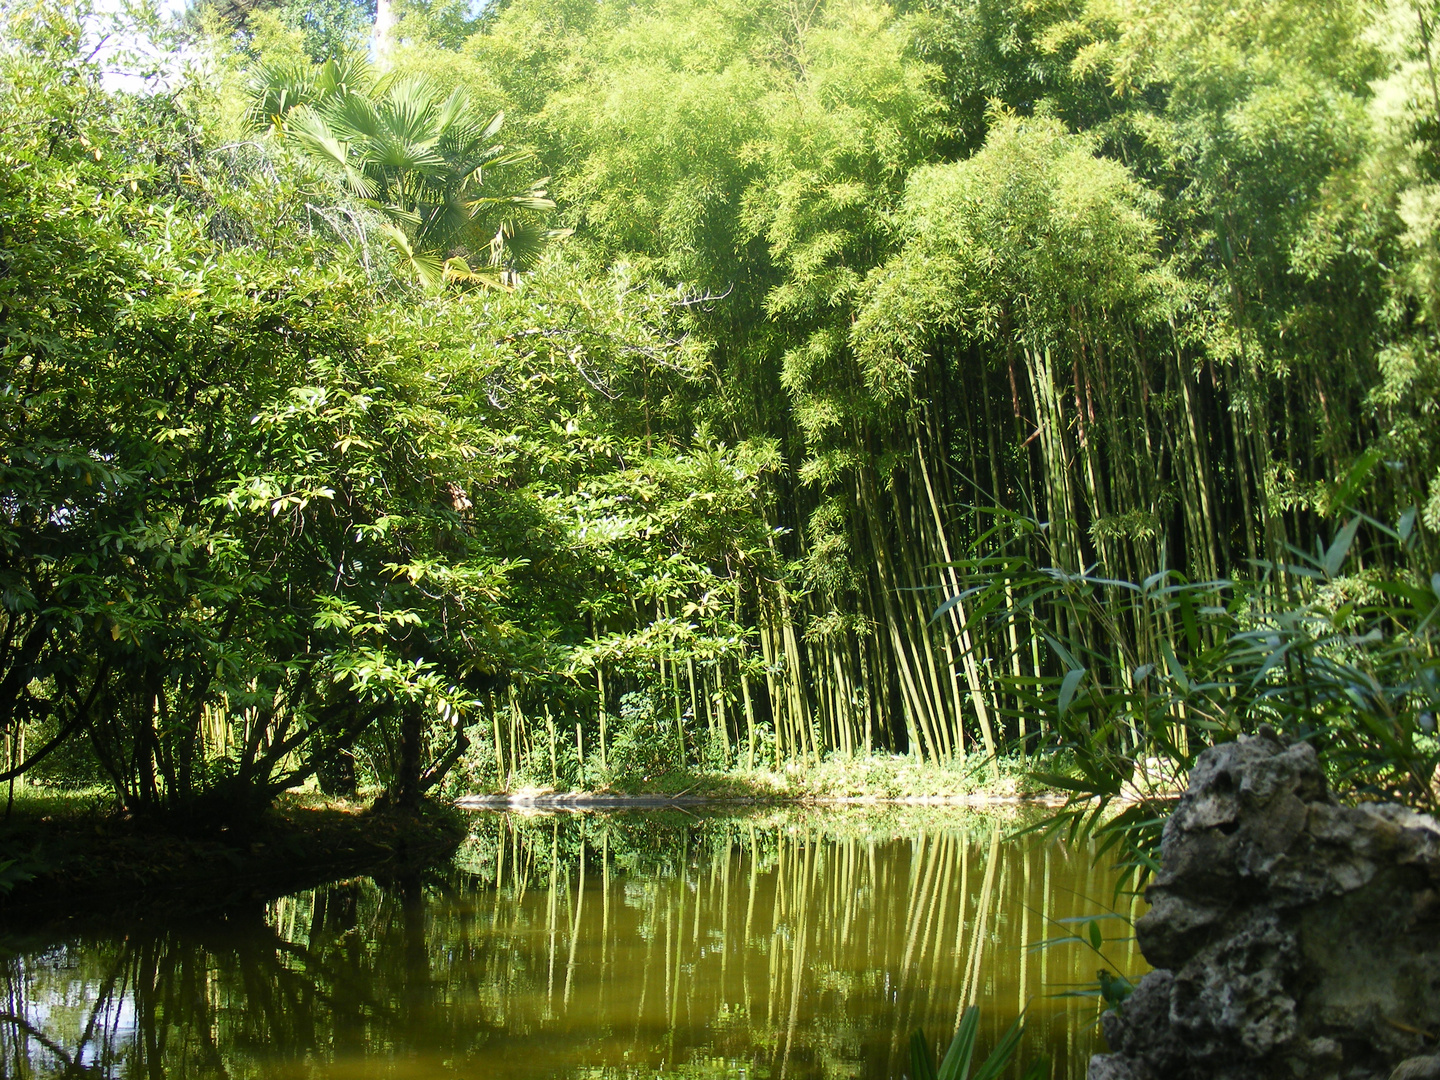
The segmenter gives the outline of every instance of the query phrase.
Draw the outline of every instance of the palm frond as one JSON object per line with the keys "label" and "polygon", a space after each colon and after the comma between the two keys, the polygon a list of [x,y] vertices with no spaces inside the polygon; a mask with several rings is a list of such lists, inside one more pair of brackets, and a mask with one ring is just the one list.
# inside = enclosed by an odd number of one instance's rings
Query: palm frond
{"label": "palm frond", "polygon": [[555,202],[548,197],[548,193],[543,185],[548,182],[549,176],[537,181],[525,192],[495,196],[480,196],[467,203],[472,212],[484,207],[500,207],[519,208],[538,211],[548,211],[556,208]]}
{"label": "palm frond", "polygon": [[349,141],[362,141],[376,138],[383,129],[382,122],[374,104],[362,94],[348,94],[327,102],[324,112],[327,121],[334,130]]}
{"label": "palm frond", "polygon": [[309,107],[303,107],[292,111],[287,127],[290,133],[311,155],[340,169],[347,187],[359,198],[369,199],[375,196],[375,185],[363,170],[363,164],[351,151],[351,144],[340,136],[331,126],[327,118]]}
{"label": "palm frond", "polygon": [[423,204],[415,211],[418,221],[414,233],[416,243],[423,247],[446,251],[450,246],[447,241],[465,229],[469,219],[463,207],[452,198],[442,196],[435,201]]}
{"label": "palm frond", "polygon": [[483,287],[506,291],[511,291],[514,285],[509,281],[510,275],[503,271],[473,270],[465,260],[457,256],[445,261],[444,272],[446,280],[478,285]]}
{"label": "palm frond", "polygon": [[373,75],[367,60],[356,54],[333,58],[320,65],[297,62],[264,64],[257,67],[250,81],[248,92],[251,100],[250,121],[257,128],[271,127],[282,131],[285,119],[292,110],[304,106],[329,108],[339,101],[363,94],[373,83]]}
{"label": "palm frond", "polygon": [[258,66],[250,82],[248,89],[252,104],[249,113],[250,124],[257,129],[272,128],[281,132],[287,116],[293,110],[314,100],[316,91],[313,67],[305,64],[272,64]]}
{"label": "palm frond", "polygon": [[505,221],[490,241],[490,260],[492,265],[503,266],[518,271],[532,270],[550,243],[570,234],[574,231],[548,229],[542,224],[526,221]]}
{"label": "palm frond", "polygon": [[434,119],[434,125],[439,132],[448,133],[457,128],[467,128],[474,131],[474,122],[470,119],[469,98],[465,91],[457,86],[441,103]]}
{"label": "palm frond", "polygon": [[412,142],[436,142],[443,133],[441,96],[439,87],[430,77],[422,75],[409,75],[395,79],[379,102],[377,110],[383,119],[386,129],[397,138]]}
{"label": "palm frond", "polygon": [[314,78],[315,90],[322,100],[346,97],[364,93],[374,84],[374,73],[367,59],[359,52],[329,59],[316,70]]}
{"label": "palm frond", "polygon": [[446,276],[445,265],[438,255],[417,249],[403,229],[391,223],[384,223],[379,229],[422,285],[427,289],[436,290],[444,283]]}

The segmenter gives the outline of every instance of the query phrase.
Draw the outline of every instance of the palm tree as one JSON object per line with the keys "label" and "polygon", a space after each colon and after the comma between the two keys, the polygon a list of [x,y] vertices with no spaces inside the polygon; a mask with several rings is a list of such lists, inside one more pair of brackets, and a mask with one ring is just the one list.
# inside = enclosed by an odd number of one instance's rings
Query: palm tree
{"label": "palm tree", "polygon": [[338,168],[350,193],[381,210],[388,219],[382,230],[423,284],[432,288],[449,279],[500,287],[512,285],[516,274],[532,265],[547,241],[569,232],[547,229],[537,215],[556,207],[544,191],[545,177],[519,192],[485,194],[485,172],[525,160],[496,141],[504,119],[503,111],[480,124],[463,88],[447,94],[431,79],[422,75],[388,77],[373,83],[365,61],[353,58],[312,66],[261,69],[252,87],[253,120],[296,142],[309,156]]}
{"label": "palm tree", "polygon": [[362,93],[374,85],[373,71],[367,61],[357,53],[333,58],[321,64],[297,63],[261,66],[257,68],[250,86],[252,124],[258,128],[269,128],[283,134],[285,117],[297,107],[320,104],[353,93]]}

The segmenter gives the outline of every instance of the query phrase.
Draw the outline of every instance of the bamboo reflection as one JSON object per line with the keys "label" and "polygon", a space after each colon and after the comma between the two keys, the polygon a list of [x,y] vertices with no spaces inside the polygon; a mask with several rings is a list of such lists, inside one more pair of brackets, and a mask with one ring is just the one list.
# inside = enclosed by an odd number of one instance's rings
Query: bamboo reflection
{"label": "bamboo reflection", "polygon": [[[688,1076],[764,1070],[774,1077],[897,1077],[907,1070],[909,1033],[921,1027],[939,1042],[967,1004],[979,1004],[989,1040],[1029,1005],[1027,1052],[1053,1056],[1052,1078],[1080,1076],[1093,1039],[1093,1004],[1053,994],[1093,981],[1097,958],[1085,948],[1026,948],[1109,897],[1108,877],[1082,852],[1034,840],[1006,841],[1006,827],[973,818],[897,836],[866,823],[710,820],[639,827],[634,818],[523,819],[482,817],[453,871],[422,881],[341,883],[280,899],[247,921],[193,932],[163,930],[67,940],[43,949],[17,948],[3,966],[6,995],[0,1019],[0,1073],[22,1080],[65,1076],[326,1077],[369,1075],[627,1076],[681,1070]],[[1138,960],[1133,942],[1114,930],[1105,957],[1122,972]]]}

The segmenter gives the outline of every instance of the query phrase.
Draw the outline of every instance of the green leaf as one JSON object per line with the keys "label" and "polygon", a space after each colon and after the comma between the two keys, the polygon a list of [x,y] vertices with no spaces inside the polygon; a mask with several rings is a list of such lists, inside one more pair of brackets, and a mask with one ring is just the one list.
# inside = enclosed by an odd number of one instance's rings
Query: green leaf
{"label": "green leaf", "polygon": [[968,1080],[971,1062],[978,1034],[979,1016],[979,1007],[971,1005],[965,1009],[960,1024],[941,1064],[936,1080]]}
{"label": "green leaf", "polygon": [[1355,538],[1361,522],[1360,516],[1354,516],[1341,530],[1324,554],[1322,562],[1325,575],[1331,579],[1338,576]]}
{"label": "green leaf", "polygon": [[1397,524],[1396,531],[1402,543],[1407,542],[1412,534],[1417,515],[1417,507],[1411,505],[1402,515]]}
{"label": "green leaf", "polygon": [[978,1069],[971,1080],[995,1080],[1009,1063],[1018,1047],[1023,1033],[1023,1015],[1015,1020],[1001,1037],[990,1054]]}
{"label": "green leaf", "polygon": [[1181,590],[1178,594],[1178,600],[1188,648],[1193,655],[1200,650],[1200,640],[1193,599],[1189,590]]}
{"label": "green leaf", "polygon": [[911,1070],[911,1080],[937,1080],[933,1057],[926,1038],[922,1030],[917,1030],[912,1033],[910,1044]]}
{"label": "green leaf", "polygon": [[1169,641],[1162,639],[1161,644],[1161,650],[1171,677],[1180,687],[1183,693],[1187,695],[1191,692],[1191,685],[1184,668],[1180,663]]}
{"label": "green leaf", "polygon": [[1076,691],[1086,674],[1086,669],[1081,667],[1070,670],[1064,677],[1058,695],[1058,705],[1059,713],[1062,717],[1067,713],[1075,695]]}
{"label": "green leaf", "polygon": [[1331,501],[1334,508],[1341,510],[1347,508],[1353,497],[1357,494],[1377,463],[1382,459],[1383,455],[1380,450],[1373,448],[1366,451],[1355,461],[1345,479],[1333,494]]}

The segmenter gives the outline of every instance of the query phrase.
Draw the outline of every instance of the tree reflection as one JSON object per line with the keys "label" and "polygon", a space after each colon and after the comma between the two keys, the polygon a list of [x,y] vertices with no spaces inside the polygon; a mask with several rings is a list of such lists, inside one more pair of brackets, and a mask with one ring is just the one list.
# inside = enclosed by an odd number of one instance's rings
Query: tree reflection
{"label": "tree reflection", "polygon": [[[480,819],[454,865],[441,873],[386,882],[359,879],[307,890],[204,925],[99,927],[10,942],[3,965],[6,999],[0,1018],[0,1074],[21,1078],[94,1077],[548,1076],[898,1077],[907,1069],[909,1033],[919,1026],[940,1039],[967,1004],[980,1004],[991,1040],[1030,1002],[1029,1054],[1050,1053],[1056,1078],[1082,1076],[1093,1033],[1094,1005],[1053,995],[1092,980],[1097,958],[1076,948],[1032,952],[1026,947],[1110,894],[1110,880],[1087,856],[1056,844],[1008,842],[1002,825],[975,820],[909,831],[779,818],[638,823],[630,818],[524,819],[494,814]],[[1103,947],[1111,965],[1128,972],[1138,960],[1132,943],[1119,939]]]}

